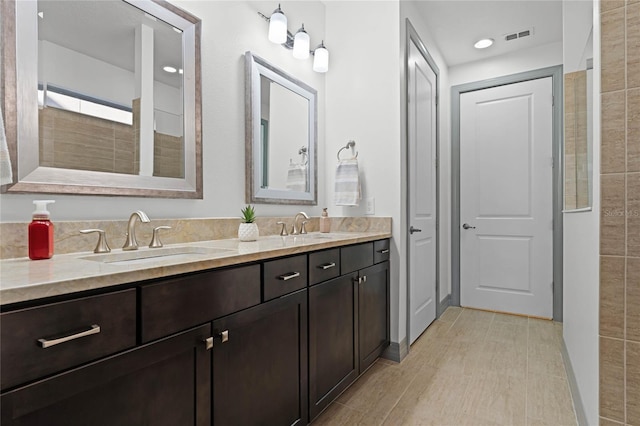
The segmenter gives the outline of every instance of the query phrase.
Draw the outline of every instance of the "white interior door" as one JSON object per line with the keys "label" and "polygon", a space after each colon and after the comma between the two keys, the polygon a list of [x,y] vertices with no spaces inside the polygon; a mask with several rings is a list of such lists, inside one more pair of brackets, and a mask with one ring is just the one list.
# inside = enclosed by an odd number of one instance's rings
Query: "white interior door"
{"label": "white interior door", "polygon": [[460,220],[460,286],[462,306],[551,318],[553,310],[553,220],[552,201],[553,191],[552,164],[552,77],[464,93],[460,99]]}
{"label": "white interior door", "polygon": [[408,172],[409,182],[408,186],[409,218],[409,276],[410,298],[410,343],[414,342],[435,318],[436,310],[436,154],[436,75],[413,42],[411,40],[408,59]]}

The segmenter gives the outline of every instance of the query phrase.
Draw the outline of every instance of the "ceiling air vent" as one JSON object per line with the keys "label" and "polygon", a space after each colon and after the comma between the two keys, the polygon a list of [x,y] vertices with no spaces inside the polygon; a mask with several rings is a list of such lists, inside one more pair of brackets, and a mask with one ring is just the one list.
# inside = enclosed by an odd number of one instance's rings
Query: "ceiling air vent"
{"label": "ceiling air vent", "polygon": [[504,37],[505,41],[509,41],[514,40],[533,35],[533,28],[529,29],[527,29],[507,34]]}

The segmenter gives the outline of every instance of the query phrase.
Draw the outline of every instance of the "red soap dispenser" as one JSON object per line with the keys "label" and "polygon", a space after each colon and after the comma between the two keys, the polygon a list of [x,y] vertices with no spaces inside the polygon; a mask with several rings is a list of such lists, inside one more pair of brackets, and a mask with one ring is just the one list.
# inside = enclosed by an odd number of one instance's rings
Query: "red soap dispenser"
{"label": "red soap dispenser", "polygon": [[54,227],[50,220],[50,214],[47,210],[47,204],[56,202],[52,200],[36,200],[32,202],[37,206],[32,216],[32,221],[28,227],[29,251],[29,258],[33,260],[48,259],[53,256],[54,248]]}

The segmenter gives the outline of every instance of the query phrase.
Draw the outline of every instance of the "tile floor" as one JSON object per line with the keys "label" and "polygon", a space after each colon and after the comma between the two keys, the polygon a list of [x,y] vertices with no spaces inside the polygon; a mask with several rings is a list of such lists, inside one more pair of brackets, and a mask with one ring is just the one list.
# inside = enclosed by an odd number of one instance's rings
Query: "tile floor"
{"label": "tile floor", "polygon": [[455,307],[450,307],[412,346],[409,354],[400,364],[381,358],[324,412],[312,425],[508,425],[577,425],[561,353],[561,323]]}

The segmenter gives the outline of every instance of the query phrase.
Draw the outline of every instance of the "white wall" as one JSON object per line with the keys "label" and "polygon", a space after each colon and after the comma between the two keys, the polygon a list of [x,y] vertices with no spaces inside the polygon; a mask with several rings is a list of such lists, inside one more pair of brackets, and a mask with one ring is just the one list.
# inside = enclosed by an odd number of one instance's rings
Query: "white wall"
{"label": "white wall", "polygon": [[[204,200],[153,199],[149,198],[22,194],[0,194],[0,221],[30,221],[34,199],[51,198],[58,200],[51,208],[52,220],[111,219],[125,219],[133,210],[142,209],[152,218],[209,217],[239,217],[244,203],[245,174],[244,161],[244,52],[250,50],[315,88],[319,93],[318,114],[319,123],[324,123],[325,75],[312,72],[312,58],[301,61],[293,58],[290,51],[269,42],[267,38],[268,23],[257,15],[258,11],[269,15],[276,6],[269,2],[219,1],[188,1],[179,0],[171,2],[199,17],[202,21],[203,165]],[[295,32],[302,21],[310,35],[312,46],[318,45],[325,34],[325,5],[318,1],[282,2],[282,7],[289,19],[289,30]],[[292,215],[301,210],[300,206],[257,205],[258,216]],[[319,205],[302,209],[311,214],[319,217],[326,197],[324,179],[319,179],[318,191]],[[318,165],[321,177],[325,167],[324,126],[319,126],[318,153]]]}
{"label": "white wall", "polygon": [[598,342],[599,312],[599,231],[600,209],[600,181],[599,177],[600,163],[600,76],[599,15],[597,2],[578,2],[565,0],[563,4],[564,8],[564,21],[565,73],[584,68],[582,52],[587,42],[590,30],[588,11],[593,7],[594,98],[593,119],[593,210],[588,212],[564,214],[563,232],[564,248],[563,296],[564,312],[563,336],[569,357],[576,379],[582,404],[589,425],[598,425],[599,364],[598,360],[599,346]]}
{"label": "white wall", "polygon": [[406,334],[406,297],[401,294],[405,285],[400,277],[405,255],[400,232],[402,219],[401,189],[400,86],[399,5],[394,1],[334,1],[325,3],[326,11],[326,45],[330,53],[330,69],[326,76],[326,120],[324,124],[326,135],[326,149],[323,154],[327,165],[324,179],[327,190],[327,202],[331,216],[359,216],[365,213],[365,202],[358,207],[336,207],[333,202],[336,155],[337,151],[351,139],[355,140],[362,182],[363,198],[375,197],[375,215],[392,217],[393,224],[391,288],[391,340],[398,343]]}
{"label": "white wall", "polygon": [[512,53],[469,63],[457,65],[450,68],[449,73],[450,86],[454,86],[472,82],[480,81],[513,74],[559,65],[563,63],[563,57],[562,42],[557,42]]}

